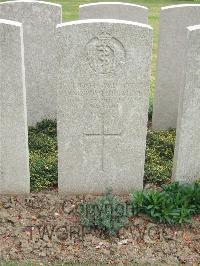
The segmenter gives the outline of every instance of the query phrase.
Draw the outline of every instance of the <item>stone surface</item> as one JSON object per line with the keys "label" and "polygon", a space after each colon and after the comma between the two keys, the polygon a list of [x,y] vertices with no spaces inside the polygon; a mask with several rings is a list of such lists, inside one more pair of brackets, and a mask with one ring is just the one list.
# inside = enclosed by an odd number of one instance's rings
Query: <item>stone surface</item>
{"label": "stone surface", "polygon": [[185,50],[186,35],[187,35],[186,27],[200,23],[200,4],[195,4],[191,5],[187,4],[165,7],[161,9],[161,16],[160,25],[159,42],[158,57],[157,74],[155,92],[153,115],[153,128],[157,130],[172,128],[176,128],[180,90],[183,86],[184,80],[184,76],[183,61]]}
{"label": "stone surface", "polygon": [[180,93],[180,100],[178,118],[177,129],[176,146],[174,159],[174,163],[173,176],[176,181],[185,182],[191,182],[200,177],[200,132],[199,128],[200,122],[200,24],[199,26],[188,27],[187,54],[186,58],[185,71],[185,83],[183,88]]}
{"label": "stone surface", "polygon": [[33,125],[45,118],[49,118],[53,119],[56,118],[56,85],[55,52],[56,51],[55,44],[55,34],[56,24],[61,23],[61,6],[59,5],[46,2],[32,1],[25,0],[23,1],[13,1],[5,2],[0,4],[0,19],[7,19],[17,21],[23,23],[24,35],[25,58],[26,76],[28,120],[28,125]]}
{"label": "stone surface", "polygon": [[24,57],[22,24],[5,20],[0,20],[0,89],[0,114],[1,112],[0,121],[0,193],[28,193],[30,189],[30,181],[28,157],[28,141],[27,124],[26,105],[25,82]]}
{"label": "stone surface", "polygon": [[141,23],[148,23],[148,8],[138,5],[125,3],[117,2],[98,2],[100,3],[96,3],[81,5],[79,7],[79,15],[80,19],[117,19],[124,20],[133,21]]}
{"label": "stone surface", "polygon": [[100,193],[105,192],[106,188],[112,187],[115,193],[126,193],[132,190],[139,190],[143,188],[143,181],[148,111],[149,81],[149,71],[152,43],[152,28],[147,25],[127,21],[113,20],[84,20],[62,24],[58,26],[60,75],[59,79],[60,83],[58,93],[58,134],[59,156],[59,191],[65,193]]}

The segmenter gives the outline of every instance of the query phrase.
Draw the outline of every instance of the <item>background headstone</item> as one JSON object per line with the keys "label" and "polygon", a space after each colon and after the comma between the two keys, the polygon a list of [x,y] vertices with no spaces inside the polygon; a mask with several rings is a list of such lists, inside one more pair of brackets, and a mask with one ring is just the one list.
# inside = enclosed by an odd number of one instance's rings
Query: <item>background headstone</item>
{"label": "background headstone", "polygon": [[112,187],[115,193],[126,193],[132,190],[141,190],[143,186],[143,181],[147,125],[149,86],[149,73],[152,44],[152,28],[147,25],[125,21],[115,20],[85,20],[58,25],[59,58],[60,66],[58,67],[60,74],[59,79],[60,83],[58,93],[58,136],[59,170],[59,191],[65,193],[103,193],[107,188]]}
{"label": "background headstone", "polygon": [[26,109],[25,78],[24,62],[23,37],[22,24],[17,22],[13,22],[5,20],[0,20],[0,89],[0,165],[0,194],[11,193],[28,193],[30,190],[30,181],[28,157],[28,144],[27,121]]}
{"label": "background headstone", "polygon": [[98,3],[94,3],[82,5],[79,6],[79,15],[80,19],[116,19],[132,21],[148,24],[148,8],[138,5],[126,3],[116,2],[100,2]]}
{"label": "background headstone", "polygon": [[0,4],[0,19],[7,19],[17,21],[23,23],[24,35],[25,62],[26,74],[27,103],[28,115],[28,124],[33,125],[45,118],[56,119],[56,82],[55,55],[56,47],[55,37],[56,25],[61,22],[61,6],[59,5],[46,2],[32,1],[24,0],[22,1],[13,1],[5,2]]}
{"label": "background headstone", "polygon": [[187,32],[186,27],[198,24],[200,23],[200,4],[192,5],[185,4],[181,5],[165,7],[161,9],[158,56],[157,75],[156,81],[154,102],[153,111],[153,129],[158,130],[173,128],[176,128],[178,109],[180,90],[184,84],[184,67],[183,60],[185,52],[185,47]]}
{"label": "background headstone", "polygon": [[188,29],[188,33],[187,52],[185,70],[185,83],[183,89],[181,90],[180,97],[179,112],[178,117],[176,143],[173,174],[175,180],[183,183],[187,183],[195,180],[196,179],[200,178],[200,131],[199,127],[200,123],[200,25],[196,26],[190,27]]}

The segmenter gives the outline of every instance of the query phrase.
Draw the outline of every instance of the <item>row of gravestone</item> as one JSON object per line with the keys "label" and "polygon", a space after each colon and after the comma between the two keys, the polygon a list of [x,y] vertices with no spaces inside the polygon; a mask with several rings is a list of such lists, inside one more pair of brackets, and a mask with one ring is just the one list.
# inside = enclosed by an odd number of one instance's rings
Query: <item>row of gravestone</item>
{"label": "row of gravestone", "polygon": [[[0,4],[0,50],[1,96],[0,100],[1,122],[0,138],[1,142],[0,157],[0,193],[20,193],[29,192],[30,185],[28,156],[27,117],[29,126],[44,118],[55,118],[57,112],[58,127],[59,191],[67,193],[102,193],[108,187],[112,187],[115,193],[123,193],[133,189],[142,189],[143,185],[149,90],[149,73],[152,45],[152,28],[140,22],[147,23],[148,9],[140,6],[118,3],[102,3],[80,6],[80,18],[87,19],[61,24],[61,7],[52,3],[33,1],[13,1]],[[155,95],[154,128],[162,129],[160,125],[178,113],[167,113],[179,107],[176,148],[174,162],[174,177],[178,180],[186,182],[197,178],[200,171],[199,162],[200,153],[198,147],[199,142],[198,129],[200,99],[198,95],[200,64],[200,28],[197,26],[186,28],[200,14],[200,5],[182,5],[163,9],[161,13],[161,23],[157,82]],[[179,83],[173,87],[172,74]],[[178,62],[176,58],[179,51],[181,55]],[[3,19],[16,20],[21,22],[8,21]],[[165,128],[171,127],[170,122]],[[171,86],[166,85],[170,81]]]}

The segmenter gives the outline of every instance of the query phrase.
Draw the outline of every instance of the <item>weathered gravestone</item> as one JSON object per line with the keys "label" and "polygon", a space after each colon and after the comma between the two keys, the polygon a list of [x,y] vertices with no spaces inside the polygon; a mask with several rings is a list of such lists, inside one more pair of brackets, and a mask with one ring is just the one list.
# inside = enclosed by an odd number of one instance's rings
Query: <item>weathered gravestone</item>
{"label": "weathered gravestone", "polygon": [[139,190],[143,188],[143,178],[146,140],[149,86],[149,71],[152,43],[152,28],[147,25],[117,20],[85,20],[58,25],[59,42],[60,82],[58,93],[58,117],[59,191],[65,193],[104,193],[107,187],[112,187],[115,193],[126,193],[132,189]]}
{"label": "weathered gravestone", "polygon": [[143,23],[148,23],[148,8],[138,5],[126,3],[116,2],[101,2],[97,3],[94,3],[82,5],[79,6],[79,15],[80,19],[117,19],[133,21]]}
{"label": "weathered gravestone", "polygon": [[185,83],[183,89],[181,90],[180,97],[179,111],[177,127],[176,147],[175,151],[173,175],[175,180],[185,183],[193,181],[198,178],[200,178],[200,132],[199,128],[200,122],[200,25],[196,26],[190,27],[188,29],[188,34],[187,51],[185,69]]}
{"label": "weathered gravestone", "polygon": [[25,60],[26,76],[27,101],[28,117],[28,124],[33,125],[45,118],[56,119],[56,82],[55,55],[56,47],[55,37],[56,25],[61,22],[61,6],[54,4],[45,2],[22,0],[24,1],[13,1],[5,2],[0,4],[0,18],[18,21],[23,23],[24,35]]}
{"label": "weathered gravestone", "polygon": [[178,109],[180,90],[184,85],[184,72],[183,61],[185,50],[186,36],[187,34],[186,27],[200,23],[200,5],[196,4],[197,5],[182,4],[184,5],[171,6],[162,8],[161,11],[160,30],[158,56],[157,77],[156,82],[153,115],[153,128],[157,130],[172,128],[176,128]]}
{"label": "weathered gravestone", "polygon": [[0,100],[0,193],[28,193],[30,189],[29,180],[30,180],[28,158],[28,142],[27,125],[26,108],[25,81],[23,41],[23,36],[22,25],[21,23],[4,20],[0,20]]}

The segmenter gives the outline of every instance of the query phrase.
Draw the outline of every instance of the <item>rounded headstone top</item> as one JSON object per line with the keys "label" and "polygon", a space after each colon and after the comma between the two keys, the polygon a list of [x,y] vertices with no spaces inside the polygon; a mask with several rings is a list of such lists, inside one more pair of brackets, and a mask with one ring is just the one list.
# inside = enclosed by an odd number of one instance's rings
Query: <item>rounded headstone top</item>
{"label": "rounded headstone top", "polygon": [[35,3],[42,5],[48,5],[58,7],[60,8],[61,6],[62,5],[58,4],[42,1],[32,0],[13,0],[15,1],[11,1],[1,2],[0,5],[6,5],[11,4],[9,5],[15,4],[22,3],[33,4],[37,4]]}
{"label": "rounded headstone top", "polygon": [[151,31],[152,29],[153,28],[149,25],[137,22],[128,21],[126,20],[108,19],[87,19],[83,20],[80,20],[67,22],[60,24],[57,25],[57,29],[58,28],[65,26],[70,26],[74,25],[87,24],[102,23],[119,24],[123,24],[136,26],[150,29]]}
{"label": "rounded headstone top", "polygon": [[112,6],[116,5],[119,5],[132,7],[136,7],[141,8],[148,9],[147,7],[140,5],[133,4],[120,2],[99,2],[95,3],[85,4],[78,6],[81,8],[93,6],[104,5],[114,5]]}
{"label": "rounded headstone top", "polygon": [[200,4],[181,4],[177,5],[173,5],[162,7],[161,10],[167,10],[179,8],[183,8],[194,7],[200,7]]}

